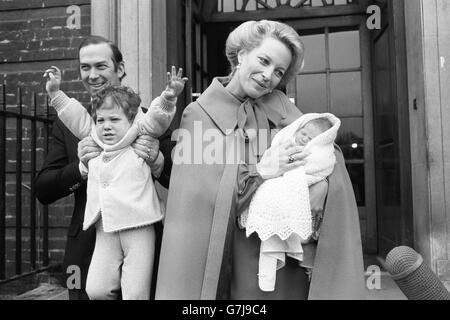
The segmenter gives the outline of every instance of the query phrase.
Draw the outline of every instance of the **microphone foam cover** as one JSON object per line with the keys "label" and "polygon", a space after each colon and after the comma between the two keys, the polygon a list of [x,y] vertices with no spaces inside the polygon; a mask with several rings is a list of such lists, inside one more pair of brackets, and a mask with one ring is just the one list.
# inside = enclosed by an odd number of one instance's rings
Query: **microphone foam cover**
{"label": "microphone foam cover", "polygon": [[406,246],[400,246],[391,250],[386,258],[386,267],[401,290],[409,300],[450,300],[450,294],[440,280],[424,262],[422,256],[413,249]]}
{"label": "microphone foam cover", "polygon": [[407,246],[400,246],[391,250],[388,254],[386,258],[386,263],[388,271],[391,275],[400,275],[406,271],[410,271],[412,272],[411,268],[414,268],[417,262],[421,260],[421,256],[413,249]]}

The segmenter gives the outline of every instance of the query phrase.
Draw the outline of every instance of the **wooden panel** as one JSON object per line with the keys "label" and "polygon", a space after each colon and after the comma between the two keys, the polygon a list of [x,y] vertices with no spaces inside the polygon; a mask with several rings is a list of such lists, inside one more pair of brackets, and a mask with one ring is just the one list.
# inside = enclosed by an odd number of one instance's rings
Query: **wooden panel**
{"label": "wooden panel", "polygon": [[194,72],[193,67],[194,61],[193,63],[192,50],[192,25],[193,21],[192,16],[193,15],[192,8],[192,0],[186,0],[185,15],[186,19],[185,28],[185,37],[186,57],[185,62],[186,60],[186,71],[187,77],[191,80],[187,82],[185,89],[187,102],[189,104],[192,100],[192,81]]}
{"label": "wooden panel", "polygon": [[424,258],[428,263],[431,261],[430,228],[430,213],[428,173],[427,150],[427,139],[425,97],[424,84],[424,71],[422,27],[422,19],[418,19],[421,15],[421,0],[409,0],[405,2],[405,23],[407,54],[407,67],[409,100],[410,138],[411,143],[412,195],[412,199],[414,222],[414,248],[421,253]]}
{"label": "wooden panel", "polygon": [[[137,35],[138,41],[135,45],[137,48],[137,61],[132,61],[136,64],[138,75],[138,79],[137,89],[140,95],[143,105],[149,106],[152,100],[153,93],[152,90],[152,85],[155,81],[156,75],[153,74],[154,72],[153,58],[154,54],[153,50],[154,44],[152,35],[154,22],[152,18],[152,6],[153,0],[139,0],[137,6],[138,8],[136,12]],[[156,92],[155,98],[158,94]]]}
{"label": "wooden panel", "polygon": [[446,219],[445,196],[444,172],[443,151],[442,111],[441,98],[440,60],[437,27],[438,8],[436,1],[424,1],[422,5],[423,11],[423,21],[424,49],[425,55],[424,59],[425,87],[425,98],[427,117],[428,138],[429,174],[431,209],[431,249],[432,267],[436,270],[436,259],[444,260],[447,259]]}
{"label": "wooden panel", "polygon": [[412,208],[411,167],[410,146],[409,141],[410,137],[409,122],[408,96],[407,79],[406,53],[405,26],[404,0],[392,2],[392,8],[394,15],[393,26],[394,30],[393,35],[395,35],[393,42],[395,52],[394,59],[396,86],[395,90],[396,96],[396,102],[398,106],[398,144],[400,163],[401,206],[402,210],[401,217],[401,244],[413,245],[413,223]]}
{"label": "wooden panel", "polygon": [[407,95],[406,58],[404,16],[404,0],[400,0],[393,2],[389,2],[383,13],[386,27],[377,33],[372,33],[373,43],[374,84],[375,144],[377,191],[377,205],[379,248],[379,253],[383,258],[394,246],[403,245],[408,245],[412,246],[413,242],[411,179],[411,172],[409,116]]}
{"label": "wooden panel", "polygon": [[448,261],[450,258],[450,236],[449,232],[450,222],[450,193],[450,110],[448,106],[450,102],[450,71],[448,67],[450,63],[450,9],[447,1],[437,0],[437,20],[439,33],[438,35],[439,57],[441,100],[443,147],[444,188],[446,220],[446,237],[442,236],[442,240],[445,241],[447,248],[446,253],[442,252],[442,258],[445,254],[446,263],[443,263],[442,272],[438,272],[439,276],[443,276],[442,280],[450,280],[450,264]]}
{"label": "wooden panel", "polygon": [[[185,30],[185,26],[184,19],[185,9],[180,0],[166,0],[166,12],[165,16],[167,29],[166,30],[167,61],[166,66],[176,65],[183,67],[186,74],[186,58],[185,54],[186,48],[186,44],[184,36]],[[179,97],[177,104],[177,112],[174,119],[171,124],[171,129],[173,130],[179,127],[182,113],[187,104],[186,102],[186,98],[191,79],[189,79],[183,92]]]}
{"label": "wooden panel", "polygon": [[[151,70],[152,78],[152,92],[151,97],[154,98],[160,94],[166,85],[166,74],[168,70],[167,59],[167,37],[165,35],[167,31],[166,6],[166,1],[152,0],[152,29],[150,40],[149,40],[152,46],[152,72]],[[174,64],[179,67],[184,67],[180,64]]]}
{"label": "wooden panel", "polygon": [[397,105],[395,101],[395,95],[392,91],[395,83],[393,66],[391,62],[392,56],[392,45],[390,41],[390,36],[393,32],[391,23],[388,28],[384,29],[382,33],[376,36],[372,33],[373,41],[373,86],[374,108],[374,129],[375,133],[374,140],[375,148],[377,212],[379,253],[383,257],[395,246],[399,243],[400,228],[400,219],[401,211],[398,173],[397,134],[397,126],[396,121]]}
{"label": "wooden panel", "polygon": [[127,75],[123,82],[126,85],[131,87],[137,91],[139,87],[139,68],[138,64],[139,58],[139,52],[138,48],[139,38],[139,29],[137,13],[139,12],[139,0],[128,0],[126,1],[120,1],[119,6],[119,31],[118,44],[123,54],[126,68],[125,68]]}
{"label": "wooden panel", "polygon": [[118,0],[97,0],[93,2],[91,8],[91,18],[92,34],[102,36],[114,42],[114,43],[118,43]]}
{"label": "wooden panel", "polygon": [[201,11],[203,19],[207,21],[208,21],[214,12],[217,8],[217,0],[203,0],[202,3]]}
{"label": "wooden panel", "polygon": [[365,253],[377,253],[377,227],[376,204],[375,174],[374,155],[373,115],[372,80],[371,63],[370,40],[370,34],[363,22],[360,26],[360,45],[362,72],[362,99],[364,118],[364,136],[365,146],[364,150],[365,166],[365,176],[366,210]]}
{"label": "wooden panel", "polygon": [[343,16],[341,17],[315,18],[313,19],[291,20],[282,21],[296,29],[296,30],[300,30],[300,36],[302,29],[316,29],[326,27],[335,27],[354,26],[359,25],[362,21],[362,16]]}

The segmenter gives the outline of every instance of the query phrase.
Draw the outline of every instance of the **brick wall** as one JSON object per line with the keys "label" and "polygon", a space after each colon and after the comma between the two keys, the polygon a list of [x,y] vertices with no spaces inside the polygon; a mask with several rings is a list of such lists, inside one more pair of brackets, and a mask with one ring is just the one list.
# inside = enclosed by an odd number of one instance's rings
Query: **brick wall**
{"label": "brick wall", "polygon": [[[0,82],[6,84],[6,109],[17,112],[18,88],[22,90],[23,114],[32,113],[32,96],[34,91],[37,96],[37,114],[46,115],[46,105],[45,82],[42,76],[45,69],[54,64],[63,70],[63,82],[62,89],[72,96],[85,103],[89,101],[89,96],[84,92],[82,84],[78,79],[78,71],[77,48],[82,38],[90,33],[90,0],[0,0]],[[7,277],[14,275],[15,254],[16,196],[16,151],[17,145],[16,134],[17,124],[14,119],[7,118],[7,131],[6,154],[7,161],[6,204],[6,221]],[[29,260],[30,174],[30,121],[22,121],[22,156],[22,225],[22,253],[23,257],[22,272],[30,271]],[[69,197],[56,203],[49,208],[49,254],[51,263],[61,263],[64,251],[66,231],[71,216],[73,199]],[[38,125],[37,138],[37,168],[40,169],[45,155],[44,145],[45,129],[43,125]],[[72,5],[76,5],[80,8],[81,28],[70,29],[67,22],[74,22],[70,18],[72,12],[67,13],[67,8]],[[36,232],[37,236],[42,235],[40,227],[42,220],[42,206],[38,205],[38,219]],[[36,248],[42,250],[42,241],[37,241]]]}

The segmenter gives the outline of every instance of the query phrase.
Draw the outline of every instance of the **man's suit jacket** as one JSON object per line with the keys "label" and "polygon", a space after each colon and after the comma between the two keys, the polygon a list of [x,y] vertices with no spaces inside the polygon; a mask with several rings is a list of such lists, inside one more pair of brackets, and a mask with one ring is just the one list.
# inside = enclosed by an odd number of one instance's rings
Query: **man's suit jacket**
{"label": "man's suit jacket", "polygon": [[[63,272],[66,278],[71,275],[66,273],[68,267],[72,265],[80,267],[81,275],[81,289],[85,288],[87,274],[95,243],[95,226],[85,231],[82,230],[86,200],[86,181],[81,175],[79,169],[79,160],[77,154],[77,148],[79,140],[75,137],[59,119],[56,119],[53,125],[52,139],[49,144],[49,150],[41,170],[38,174],[36,180],[37,197],[42,204],[50,204],[73,193],[75,198],[75,204],[68,232],[63,265]],[[171,132],[169,129],[164,135],[160,137],[160,150],[164,156],[164,168],[161,176],[157,179],[164,187],[168,188],[172,166],[171,155],[171,151],[175,143],[171,139]],[[159,257],[159,249],[162,227],[159,223],[156,227],[157,234],[155,263],[156,265]],[[156,281],[156,276],[154,276],[154,281]]]}

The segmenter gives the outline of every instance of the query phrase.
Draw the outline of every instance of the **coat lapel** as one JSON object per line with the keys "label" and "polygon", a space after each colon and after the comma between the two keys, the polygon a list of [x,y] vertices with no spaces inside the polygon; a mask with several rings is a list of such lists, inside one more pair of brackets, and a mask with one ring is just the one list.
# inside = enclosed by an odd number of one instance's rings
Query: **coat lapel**
{"label": "coat lapel", "polygon": [[[214,78],[211,84],[197,100],[202,109],[207,113],[215,124],[225,136],[231,134],[236,128],[238,120],[238,111],[241,105],[247,102],[241,102],[228,92],[225,87],[227,83],[227,78]],[[286,118],[288,105],[285,96],[276,89],[272,93],[255,100],[251,100],[251,103],[263,110],[268,119],[278,127]]]}

